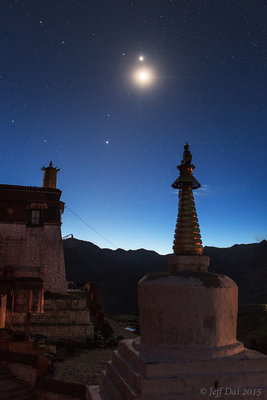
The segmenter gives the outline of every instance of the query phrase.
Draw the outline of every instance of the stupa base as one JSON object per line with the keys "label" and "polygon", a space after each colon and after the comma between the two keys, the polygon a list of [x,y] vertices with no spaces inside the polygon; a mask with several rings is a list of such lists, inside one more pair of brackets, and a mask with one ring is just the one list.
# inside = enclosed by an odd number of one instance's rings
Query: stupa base
{"label": "stupa base", "polygon": [[183,255],[179,256],[175,255],[171,255],[168,260],[169,265],[170,269],[170,272],[197,271],[203,272],[207,272],[210,261],[210,258],[207,256],[200,256],[192,255],[194,256]]}
{"label": "stupa base", "polygon": [[170,360],[166,355],[151,353],[149,349],[145,352],[145,347],[141,345],[138,340],[124,340],[120,342],[118,348],[113,354],[113,358],[104,374],[103,381],[101,387],[93,386],[89,387],[90,400],[198,400],[222,398],[229,400],[245,398],[252,400],[258,399],[267,400],[267,356],[257,352],[247,349],[230,356],[207,359],[192,359],[186,353],[184,357],[173,357],[170,353]]}

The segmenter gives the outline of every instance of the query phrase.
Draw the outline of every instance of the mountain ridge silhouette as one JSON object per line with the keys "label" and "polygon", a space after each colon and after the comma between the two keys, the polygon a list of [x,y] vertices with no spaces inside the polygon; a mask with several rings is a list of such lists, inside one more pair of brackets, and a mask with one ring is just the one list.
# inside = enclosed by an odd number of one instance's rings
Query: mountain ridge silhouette
{"label": "mountain ridge silhouette", "polygon": [[[103,293],[104,307],[105,311],[114,314],[138,314],[137,297],[137,283],[145,274],[168,270],[168,255],[161,255],[152,250],[140,249],[134,250],[112,249],[101,248],[90,242],[71,238],[63,241],[67,280],[78,282],[92,281],[96,283]],[[230,247],[220,248],[209,246],[204,247],[203,254],[210,257],[210,264],[209,271],[228,275],[239,285],[239,302],[240,306],[247,304],[267,304],[267,241],[263,239],[260,243],[242,244],[236,244]]]}

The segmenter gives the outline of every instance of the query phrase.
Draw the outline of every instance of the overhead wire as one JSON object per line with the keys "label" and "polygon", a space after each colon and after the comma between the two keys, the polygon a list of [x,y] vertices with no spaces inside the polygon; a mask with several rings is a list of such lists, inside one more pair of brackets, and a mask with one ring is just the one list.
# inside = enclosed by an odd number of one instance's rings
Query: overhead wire
{"label": "overhead wire", "polygon": [[66,208],[75,216],[86,225],[93,231],[103,239],[110,244],[115,248],[116,248],[116,247],[110,240],[106,238],[100,233],[96,230],[84,220],[72,210],[71,211],[70,207],[65,205],[65,209]]}

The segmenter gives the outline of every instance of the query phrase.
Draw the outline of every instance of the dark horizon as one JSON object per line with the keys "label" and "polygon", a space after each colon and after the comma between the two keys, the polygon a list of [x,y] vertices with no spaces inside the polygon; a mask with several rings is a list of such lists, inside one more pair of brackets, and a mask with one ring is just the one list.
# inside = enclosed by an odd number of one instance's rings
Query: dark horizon
{"label": "dark horizon", "polygon": [[[150,252],[154,252],[160,255],[165,256],[169,256],[173,254],[173,252],[168,253],[164,254],[160,253],[153,249],[140,247],[142,248],[135,248],[124,249],[119,247],[115,249],[110,248],[105,246],[101,247],[90,241],[82,239],[76,238],[78,237],[68,238],[64,238],[63,236],[63,240],[76,240],[82,242],[88,243],[99,248],[101,250],[105,250],[116,251],[121,250],[126,252],[133,251],[137,251],[142,250]],[[231,246],[224,247],[214,246],[203,246],[203,250],[206,248],[227,249],[229,249],[233,247],[240,246],[258,245],[267,243],[267,242],[264,238],[262,241],[249,243],[236,243]]]}

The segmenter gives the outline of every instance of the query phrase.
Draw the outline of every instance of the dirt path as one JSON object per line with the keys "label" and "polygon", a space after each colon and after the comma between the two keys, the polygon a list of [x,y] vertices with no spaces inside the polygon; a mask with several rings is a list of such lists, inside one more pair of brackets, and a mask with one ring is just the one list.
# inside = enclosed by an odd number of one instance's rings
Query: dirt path
{"label": "dirt path", "polygon": [[69,381],[74,381],[87,384],[87,385],[98,384],[101,382],[101,378],[102,372],[106,367],[107,362],[112,359],[112,353],[114,349],[100,349],[82,350],[78,349],[80,350],[76,350],[76,355],[72,357],[67,358],[62,362],[56,362],[56,369],[55,373],[53,377],[57,379]]}
{"label": "dirt path", "polygon": [[[117,347],[112,348],[75,349],[74,353],[73,355],[64,357],[64,361],[55,363],[56,369],[53,378],[68,381],[74,381],[91,385],[100,384],[102,379],[102,372],[106,367],[107,362],[112,359],[112,353]],[[125,329],[126,325],[127,324],[109,319],[107,319],[112,328],[115,336],[121,335],[126,339],[131,339],[136,337],[135,334]]]}

